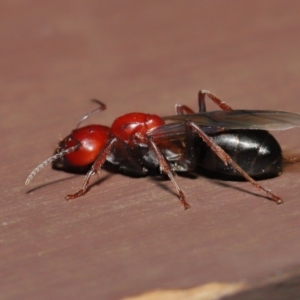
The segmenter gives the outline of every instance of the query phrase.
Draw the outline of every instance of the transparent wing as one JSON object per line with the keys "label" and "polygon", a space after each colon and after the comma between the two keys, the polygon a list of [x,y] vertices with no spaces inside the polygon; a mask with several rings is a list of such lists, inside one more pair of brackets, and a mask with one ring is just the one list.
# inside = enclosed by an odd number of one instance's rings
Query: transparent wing
{"label": "transparent wing", "polygon": [[174,121],[178,123],[182,123],[187,120],[193,121],[194,122],[201,127],[212,127],[230,129],[251,129],[274,130],[284,130],[300,126],[300,114],[288,112],[278,111],[256,110],[236,110],[232,111],[216,111],[204,113],[171,116],[167,117],[164,117],[164,120]]}
{"label": "transparent wing", "polygon": [[220,129],[245,129],[276,130],[286,130],[295,127],[300,127],[300,114],[280,111],[256,110],[236,110],[232,111],[215,111],[202,113],[168,116],[163,118],[164,120],[173,122],[172,123],[161,126],[152,130],[147,134],[156,138],[172,136],[174,137],[182,135],[185,133],[184,122],[187,120],[194,122],[206,132],[216,132]]}

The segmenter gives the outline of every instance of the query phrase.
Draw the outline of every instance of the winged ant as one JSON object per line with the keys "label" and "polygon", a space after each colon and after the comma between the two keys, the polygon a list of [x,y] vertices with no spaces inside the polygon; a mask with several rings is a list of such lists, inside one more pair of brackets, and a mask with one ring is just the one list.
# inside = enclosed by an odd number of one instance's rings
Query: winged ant
{"label": "winged ant", "polygon": [[[26,186],[39,171],[47,165],[59,160],[66,165],[78,168],[90,166],[81,189],[75,193],[67,195],[64,199],[69,200],[82,196],[87,192],[90,179],[94,174],[98,173],[105,162],[116,165],[121,172],[133,175],[147,175],[152,169],[158,169],[169,177],[175,188],[181,203],[186,210],[190,207],[186,200],[185,194],[175,180],[175,173],[192,171],[199,165],[206,170],[229,177],[246,179],[258,189],[266,193],[269,198],[279,204],[283,203],[282,199],[274,193],[260,184],[255,179],[268,178],[281,175],[282,155],[280,146],[276,139],[266,130],[283,130],[300,126],[300,114],[280,111],[262,110],[233,110],[230,106],[208,91],[202,89],[198,95],[199,112],[195,113],[192,109],[185,105],[176,105],[176,115],[164,117],[143,113],[129,113],[115,119],[111,127],[100,125],[88,125],[80,128],[82,122],[89,118],[92,114],[106,110],[106,105],[98,100],[92,100],[100,106],[85,115],[70,134],[59,143],[55,154],[36,167],[30,174],[25,182]],[[220,110],[207,112],[205,102],[206,96],[219,106]]]}

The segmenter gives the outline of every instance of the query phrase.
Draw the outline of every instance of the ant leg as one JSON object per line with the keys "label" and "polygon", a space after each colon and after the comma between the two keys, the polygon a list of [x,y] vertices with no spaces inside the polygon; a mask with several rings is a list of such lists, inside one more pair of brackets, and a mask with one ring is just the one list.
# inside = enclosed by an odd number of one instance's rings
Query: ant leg
{"label": "ant leg", "polygon": [[228,111],[232,111],[233,109],[226,103],[220,100],[220,99],[210,92],[206,90],[200,90],[198,94],[198,98],[199,112],[206,112],[205,96],[207,96],[216,104],[223,110]]}
{"label": "ant leg", "polygon": [[186,209],[190,208],[190,205],[186,202],[185,198],[186,198],[184,193],[177,183],[174,177],[174,175],[169,164],[168,163],[160,150],[154,142],[152,137],[148,136],[147,135],[147,139],[149,144],[155,153],[157,158],[159,162],[160,167],[163,172],[167,174],[167,175],[172,182],[176,189],[182,206]]}
{"label": "ant leg", "polygon": [[[228,104],[223,101],[222,101],[216,96],[210,92],[206,90],[200,90],[198,94],[198,100],[199,112],[206,112],[206,109],[205,96],[207,96],[216,104],[223,110],[227,111],[231,111],[233,110]],[[175,107],[176,115],[191,114],[195,113],[192,109],[185,105],[180,104],[176,104]]]}
{"label": "ant leg", "polygon": [[176,115],[190,114],[194,114],[195,113],[192,109],[185,105],[180,104],[176,104],[175,107]]}
{"label": "ant leg", "polygon": [[199,152],[196,143],[196,139],[197,137],[193,131],[194,130],[190,130],[190,128],[187,122],[185,122],[185,129],[186,145],[186,149],[183,161],[187,164],[188,168],[189,171],[193,170],[197,167],[197,163],[199,160]]}
{"label": "ant leg", "polygon": [[86,174],[84,182],[82,188],[74,194],[70,194],[65,197],[66,200],[74,199],[79,197],[83,195],[87,192],[87,188],[90,180],[93,175],[97,173],[99,173],[99,171],[104,163],[108,154],[110,153],[112,148],[117,140],[118,139],[114,138],[110,140],[108,144],[103,150],[98,157],[92,166],[89,172]]}
{"label": "ant leg", "polygon": [[258,190],[262,190],[263,191],[274,201],[278,204],[279,204],[283,203],[282,199],[268,189],[267,189],[262,186],[245,172],[221,147],[216,144],[204,133],[202,129],[198,127],[195,123],[188,121],[187,120],[187,125],[191,130],[195,130],[197,132],[199,136],[210,148],[224,163],[225,165],[229,164],[247,180],[255,186]]}
{"label": "ant leg", "polygon": [[100,101],[96,99],[92,99],[91,101],[96,103],[100,106],[98,108],[91,111],[82,117],[81,119],[78,123],[76,127],[76,129],[79,128],[79,127],[83,121],[84,121],[88,118],[93,114],[98,112],[103,111],[106,109],[106,105]]}

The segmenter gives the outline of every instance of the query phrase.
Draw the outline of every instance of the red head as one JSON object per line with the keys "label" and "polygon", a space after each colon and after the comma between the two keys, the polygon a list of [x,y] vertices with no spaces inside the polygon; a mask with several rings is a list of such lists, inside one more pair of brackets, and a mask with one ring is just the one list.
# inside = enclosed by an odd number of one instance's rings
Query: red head
{"label": "red head", "polygon": [[80,143],[79,147],[76,151],[66,154],[65,158],[70,165],[75,166],[85,166],[90,164],[94,162],[99,155],[101,151],[106,144],[108,139],[109,127],[100,125],[89,125],[84,127],[73,130],[71,134],[62,141],[59,146],[62,150],[70,148]]}

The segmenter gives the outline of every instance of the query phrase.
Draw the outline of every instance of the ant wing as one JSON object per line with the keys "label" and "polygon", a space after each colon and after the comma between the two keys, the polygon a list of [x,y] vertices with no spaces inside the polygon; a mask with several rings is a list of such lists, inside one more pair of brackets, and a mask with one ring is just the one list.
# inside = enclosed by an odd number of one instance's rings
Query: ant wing
{"label": "ant wing", "polygon": [[300,114],[282,111],[260,110],[234,110],[232,111],[216,111],[193,114],[179,115],[164,117],[163,119],[183,124],[186,121],[190,121],[196,123],[200,127],[214,128],[217,130],[218,128],[223,129],[250,129],[273,130],[284,130],[296,127],[300,127]]}
{"label": "ant wing", "polygon": [[[167,124],[154,128],[147,132],[147,135],[157,139],[163,138],[162,139],[168,138],[170,140],[169,141],[173,139],[177,140],[181,138],[185,138],[185,128],[184,123],[185,119],[184,119],[179,122]],[[165,120],[169,120],[169,117],[166,117]]]}

